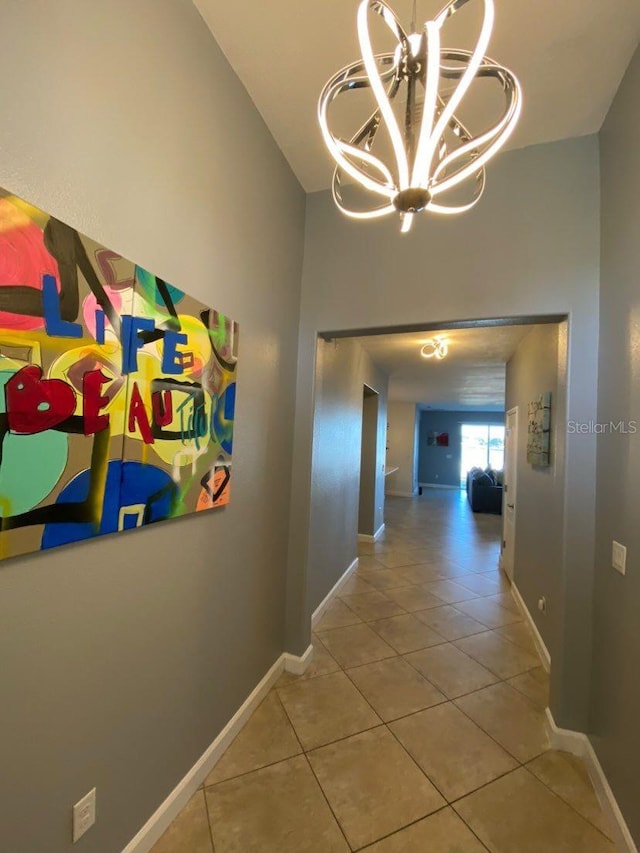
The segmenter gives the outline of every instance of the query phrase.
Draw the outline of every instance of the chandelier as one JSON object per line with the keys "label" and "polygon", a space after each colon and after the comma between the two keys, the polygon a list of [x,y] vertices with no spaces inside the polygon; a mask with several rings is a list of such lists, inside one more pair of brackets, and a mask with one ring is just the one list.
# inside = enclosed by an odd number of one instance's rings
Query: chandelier
{"label": "chandelier", "polygon": [[[425,23],[421,32],[416,32],[415,15],[411,35],[407,35],[393,11],[383,0],[362,0],[357,11],[357,29],[362,59],[343,68],[326,83],[319,100],[318,116],[323,138],[336,163],[332,187],[333,197],[338,207],[345,215],[358,219],[378,218],[397,211],[400,215],[403,233],[410,230],[415,214],[426,209],[441,214],[455,214],[469,210],[479,201],[485,186],[485,165],[511,136],[522,110],[521,86],[514,74],[485,55],[491,36],[495,14],[493,0],[477,0],[484,4],[484,18],[474,51],[441,47],[443,25],[470,0],[451,0],[434,19]],[[474,137],[456,114],[473,81],[487,77],[500,84],[506,103],[501,117],[494,125]],[[328,115],[330,104],[340,95],[360,89],[370,89],[378,106],[352,138],[343,139],[332,132]],[[370,12],[379,15],[398,42],[394,52],[374,53],[370,31]],[[345,174],[374,196],[378,206],[356,209],[343,200],[343,182]],[[390,149],[387,163],[374,150],[382,128],[386,128],[386,145]],[[459,188],[466,191],[464,199],[454,190]]]}
{"label": "chandelier", "polygon": [[449,349],[447,341],[444,336],[437,336],[430,340],[422,347],[421,352],[422,357],[428,359],[435,357],[436,359],[441,360],[447,356]]}

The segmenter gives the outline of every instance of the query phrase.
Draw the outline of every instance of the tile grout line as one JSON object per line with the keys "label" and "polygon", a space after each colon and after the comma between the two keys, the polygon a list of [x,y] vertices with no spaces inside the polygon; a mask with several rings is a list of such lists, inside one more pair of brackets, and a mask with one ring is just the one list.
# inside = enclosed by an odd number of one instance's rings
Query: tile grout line
{"label": "tile grout line", "polygon": [[279,696],[276,696],[287,718],[302,751],[302,754],[311,772],[333,818],[350,851],[354,850],[353,849],[338,818],[333,809],[309,759],[306,751],[299,737],[292,720],[286,708],[282,702]]}

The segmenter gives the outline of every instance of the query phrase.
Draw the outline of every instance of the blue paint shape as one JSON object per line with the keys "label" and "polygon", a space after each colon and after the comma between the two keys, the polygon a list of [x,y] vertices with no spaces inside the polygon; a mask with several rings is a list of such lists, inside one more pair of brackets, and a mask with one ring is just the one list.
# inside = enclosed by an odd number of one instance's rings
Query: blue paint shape
{"label": "blue paint shape", "polygon": [[178,354],[176,348],[178,344],[185,345],[189,342],[187,335],[165,330],[164,337],[162,367],[162,373],[169,375],[179,375],[183,373],[184,369],[178,358]]}
{"label": "blue paint shape", "polygon": [[47,335],[51,337],[81,338],[83,334],[82,326],[78,324],[66,321],[61,318],[60,309],[59,294],[57,289],[55,276],[44,274],[42,282],[42,296],[45,327]]}
{"label": "blue paint shape", "polygon": [[[164,520],[172,516],[172,508],[177,496],[177,487],[168,473],[155,466],[132,461],[113,460],[109,462],[104,498],[102,517],[99,529],[95,529],[90,523],[77,523],[47,524],[44,529],[41,546],[43,550],[119,531],[120,507],[129,507],[129,511],[123,514],[123,529],[131,529],[138,526]],[[75,476],[58,496],[57,504],[73,503],[86,501],[89,495],[90,473],[88,469]],[[144,511],[138,510],[142,504]]]}
{"label": "blue paint shape", "polygon": [[101,345],[105,343],[105,313],[101,310],[96,310],[95,314],[96,330],[96,334],[95,338],[97,343]]}
{"label": "blue paint shape", "polygon": [[224,401],[224,418],[229,421],[234,421],[236,398],[236,384],[233,383],[228,386],[223,395]]}
{"label": "blue paint shape", "polygon": [[216,438],[224,452],[231,455],[233,444],[233,430],[235,409],[236,391],[236,383],[231,383],[217,400],[214,400],[214,410],[212,413],[211,428],[212,434]]}
{"label": "blue paint shape", "polygon": [[122,315],[122,348],[123,352],[122,357],[123,362],[122,367],[122,373],[126,375],[137,371],[137,352],[145,345],[138,333],[142,331],[152,332],[155,331],[155,324],[153,320],[149,318],[139,317],[128,315]]}

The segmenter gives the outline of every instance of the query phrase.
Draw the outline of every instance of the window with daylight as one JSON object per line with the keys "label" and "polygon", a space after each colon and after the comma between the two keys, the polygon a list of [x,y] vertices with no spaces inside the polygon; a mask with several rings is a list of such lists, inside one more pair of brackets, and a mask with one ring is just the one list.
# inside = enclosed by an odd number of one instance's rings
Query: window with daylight
{"label": "window with daylight", "polygon": [[502,470],[504,465],[504,454],[505,428],[503,424],[463,424],[461,426],[461,456],[460,475],[461,487],[465,488],[467,472],[474,467],[485,468],[489,466],[496,470]]}

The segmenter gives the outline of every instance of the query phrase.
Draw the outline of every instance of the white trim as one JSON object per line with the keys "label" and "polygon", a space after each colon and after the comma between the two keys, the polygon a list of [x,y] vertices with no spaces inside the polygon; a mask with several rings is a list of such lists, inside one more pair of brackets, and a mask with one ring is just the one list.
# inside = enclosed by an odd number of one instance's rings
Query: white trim
{"label": "white trim", "polygon": [[357,556],[317,608],[312,615],[311,624],[312,630],[324,614],[331,602],[358,566],[359,559]]}
{"label": "white trim", "polygon": [[455,490],[459,491],[463,490],[461,486],[457,485],[444,484],[434,483],[419,483],[419,486],[423,488],[444,489]]}
{"label": "white trim", "polygon": [[551,656],[541,635],[515,583],[511,582],[511,592],[513,597],[520,609],[533,635],[537,650],[542,660],[543,666],[546,672],[550,672],[551,666]]}
{"label": "white trim", "polygon": [[389,490],[385,492],[385,496],[390,496],[408,498],[412,498],[416,496],[417,492],[413,492],[395,491]]}
{"label": "white trim", "polygon": [[[288,659],[294,656],[284,654],[279,657],[232,718],[193,766],[124,849],[122,853],[148,853],[211,772],[228,747],[247,722],[253,712],[266,696],[285,668]],[[302,658],[296,659],[300,661],[307,657],[309,649]]]}
{"label": "white trim", "polygon": [[374,535],[362,534],[359,533],[357,537],[358,541],[367,542],[375,542],[381,537],[385,530],[385,524],[383,523],[377,530]]}
{"label": "white trim", "polygon": [[289,653],[283,653],[284,665],[284,670],[294,675],[303,675],[311,662],[313,658],[314,648],[310,644],[302,656],[296,656]]}
{"label": "white trim", "polygon": [[597,796],[608,823],[613,833],[613,839],[617,849],[626,853],[639,853],[595,751],[587,734],[560,728],[555,723],[551,710],[546,708],[546,726],[549,739],[553,748],[571,753],[584,760]]}

